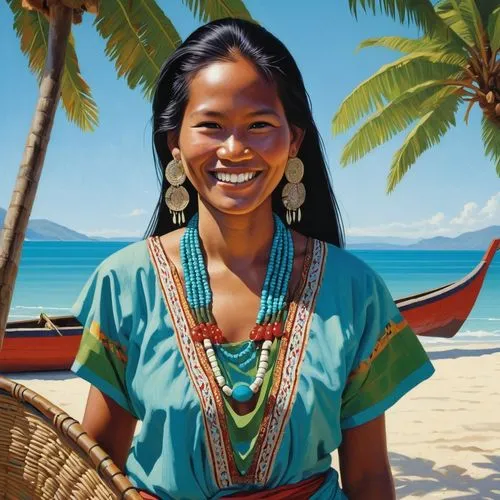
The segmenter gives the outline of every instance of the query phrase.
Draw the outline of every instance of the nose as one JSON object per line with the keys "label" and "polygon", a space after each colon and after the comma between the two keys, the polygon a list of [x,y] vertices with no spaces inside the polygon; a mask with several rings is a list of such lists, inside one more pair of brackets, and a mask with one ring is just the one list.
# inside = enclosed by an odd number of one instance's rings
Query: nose
{"label": "nose", "polygon": [[220,145],[217,151],[218,156],[221,160],[234,161],[244,161],[252,159],[252,154],[249,148],[244,145],[242,141],[232,134]]}

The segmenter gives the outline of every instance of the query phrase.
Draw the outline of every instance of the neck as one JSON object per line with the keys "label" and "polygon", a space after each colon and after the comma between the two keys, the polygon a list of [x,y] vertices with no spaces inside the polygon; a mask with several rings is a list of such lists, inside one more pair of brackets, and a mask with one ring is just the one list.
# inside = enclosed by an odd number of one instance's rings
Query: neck
{"label": "neck", "polygon": [[271,248],[274,231],[274,224],[270,199],[262,204],[254,211],[248,214],[236,215],[229,215],[213,209],[213,207],[207,206],[200,198],[199,203],[199,235],[208,260],[221,262],[228,267],[250,266],[260,262],[267,262]]}

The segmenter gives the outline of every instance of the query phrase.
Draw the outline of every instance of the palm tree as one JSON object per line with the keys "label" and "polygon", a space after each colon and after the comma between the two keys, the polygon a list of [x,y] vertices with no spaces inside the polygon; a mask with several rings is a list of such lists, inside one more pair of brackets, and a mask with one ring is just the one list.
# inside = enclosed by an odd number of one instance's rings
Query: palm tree
{"label": "palm tree", "polygon": [[[55,114],[60,96],[68,118],[84,130],[92,130],[98,125],[98,112],[89,87],[80,73],[74,40],[71,34],[71,22],[80,22],[84,12],[96,13],[94,25],[99,34],[107,41],[105,53],[114,63],[119,77],[125,77],[130,88],[140,87],[147,98],[151,97],[154,84],[163,62],[180,42],[180,37],[173,24],[154,0],[104,0],[50,0],[6,0],[14,14],[14,27],[20,39],[22,51],[28,55],[30,69],[37,75],[40,84],[39,97],[11,201],[5,217],[0,252],[0,345],[1,349],[27,226],[35,197]],[[223,17],[252,18],[241,0],[181,0],[203,22]]]}
{"label": "palm tree", "polygon": [[456,113],[462,103],[467,105],[464,118],[467,125],[471,109],[477,103],[482,113],[482,137],[486,155],[490,157],[500,177],[500,9],[498,0],[440,0],[434,5],[428,0],[349,0],[350,9],[356,17],[358,7],[375,12],[379,9],[402,22],[413,22],[422,30],[422,37],[414,39],[390,36],[364,40],[359,47],[384,47],[403,52],[403,56],[394,62],[384,66],[357,87],[341,104],[332,122],[333,134],[346,132],[364,117],[369,115],[345,146],[341,158],[341,165],[345,166],[361,158],[374,148],[413,125],[412,129],[394,155],[388,177],[387,192],[391,192],[423,152],[440,141],[441,137],[456,123]]}

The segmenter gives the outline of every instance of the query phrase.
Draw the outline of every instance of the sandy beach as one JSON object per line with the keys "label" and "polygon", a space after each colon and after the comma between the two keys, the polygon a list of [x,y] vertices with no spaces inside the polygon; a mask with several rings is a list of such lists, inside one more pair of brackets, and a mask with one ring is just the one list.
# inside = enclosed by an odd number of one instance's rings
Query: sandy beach
{"label": "sandy beach", "polygon": [[[434,376],[413,390],[387,412],[388,444],[398,498],[405,499],[430,498],[446,498],[491,499],[500,498],[500,345],[448,343],[444,344],[424,344],[436,369]],[[13,374],[11,378],[42,394],[79,421],[83,417],[89,384],[67,372],[49,372],[45,373]],[[337,458],[334,453],[333,467],[337,467]]]}

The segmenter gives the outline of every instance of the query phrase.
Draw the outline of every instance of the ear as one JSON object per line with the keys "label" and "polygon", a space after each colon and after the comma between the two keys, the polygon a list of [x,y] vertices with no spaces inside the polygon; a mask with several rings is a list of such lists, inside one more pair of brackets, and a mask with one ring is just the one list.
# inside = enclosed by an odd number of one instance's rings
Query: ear
{"label": "ear", "polygon": [[168,133],[167,131],[167,143],[168,147],[172,154],[173,158],[178,159],[180,159],[180,150],[178,142],[178,135],[177,133],[173,131],[169,131]]}
{"label": "ear", "polygon": [[297,126],[293,125],[290,125],[291,134],[290,149],[290,157],[296,157],[300,148],[305,135],[305,131]]}

